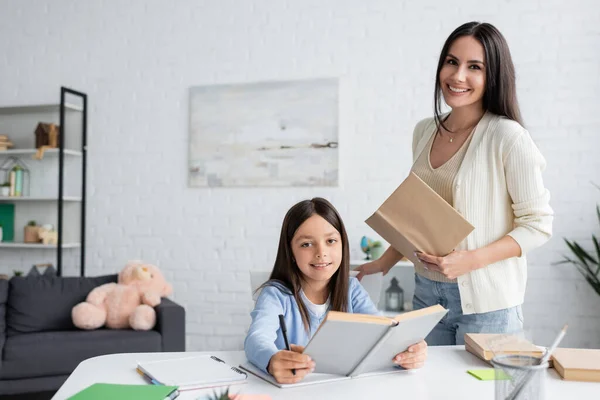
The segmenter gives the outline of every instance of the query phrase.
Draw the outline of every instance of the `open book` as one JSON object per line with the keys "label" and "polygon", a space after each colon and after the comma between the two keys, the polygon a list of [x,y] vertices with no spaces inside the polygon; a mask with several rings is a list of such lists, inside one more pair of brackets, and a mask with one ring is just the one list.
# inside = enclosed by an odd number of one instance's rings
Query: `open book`
{"label": "open book", "polygon": [[422,265],[418,258],[413,253],[418,251],[437,256],[444,256],[452,252],[475,228],[458,212],[416,175],[412,172],[379,208],[374,214],[365,221],[374,230],[394,248],[416,265]]}
{"label": "open book", "polygon": [[247,382],[247,374],[235,367],[229,366],[222,360],[214,356],[204,355],[200,356],[178,358],[145,362],[138,362],[137,371],[152,383],[158,385],[177,386],[181,391],[239,384]]}
{"label": "open book", "polygon": [[392,361],[395,355],[404,351],[410,346],[423,340],[447,312],[441,305],[430,307],[401,314],[391,318],[380,316],[330,311],[305,348],[304,353],[309,355],[315,362],[315,372],[306,376],[304,380],[296,384],[283,385],[276,382],[274,378],[249,363],[243,364],[242,368],[280,387],[289,387],[376,375],[405,371]]}

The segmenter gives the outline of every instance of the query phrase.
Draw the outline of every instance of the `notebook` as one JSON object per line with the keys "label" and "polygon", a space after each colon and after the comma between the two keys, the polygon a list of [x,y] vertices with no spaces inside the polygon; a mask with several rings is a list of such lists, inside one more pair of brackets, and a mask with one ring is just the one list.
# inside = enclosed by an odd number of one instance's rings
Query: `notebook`
{"label": "notebook", "polygon": [[441,305],[430,307],[401,314],[391,318],[381,316],[330,311],[305,348],[304,353],[309,355],[316,363],[315,371],[298,383],[286,385],[278,384],[273,377],[248,363],[241,365],[243,369],[279,387],[292,387],[369,376],[401,372],[406,371],[391,360],[395,355],[406,350],[409,346],[422,341],[447,312]]}
{"label": "notebook", "polygon": [[240,366],[240,368],[280,388],[290,388],[309,385],[338,381],[352,379],[349,377],[331,374],[315,373],[311,373],[305,376],[300,382],[293,384],[284,384],[278,383],[272,375],[263,371],[248,361]]}
{"label": "notebook", "polygon": [[373,215],[368,218],[365,222],[398,251],[416,265],[422,265],[419,259],[414,255],[415,251],[423,252],[436,256],[444,256],[452,252],[475,228],[457,211],[417,176],[411,172],[398,188],[391,194]]}
{"label": "notebook", "polygon": [[561,377],[565,380],[595,382],[600,382],[600,349],[581,349],[559,348],[553,352],[552,357],[554,363],[554,367]]}
{"label": "notebook", "polygon": [[115,400],[173,400],[180,394],[175,386],[134,385],[116,384],[96,383],[79,392],[73,396],[68,398],[68,400],[104,400],[108,399]]}
{"label": "notebook", "polygon": [[515,354],[536,357],[542,357],[544,352],[542,349],[525,339],[517,335],[503,334],[480,334],[468,333],[464,335],[465,349],[471,353],[485,361],[490,361],[494,356],[494,354]]}
{"label": "notebook", "polygon": [[138,362],[137,369],[154,383],[159,385],[178,386],[180,391],[190,390],[247,383],[247,374],[239,369],[228,365],[222,360],[214,356],[205,355],[201,356],[187,357],[173,359],[145,362]]}

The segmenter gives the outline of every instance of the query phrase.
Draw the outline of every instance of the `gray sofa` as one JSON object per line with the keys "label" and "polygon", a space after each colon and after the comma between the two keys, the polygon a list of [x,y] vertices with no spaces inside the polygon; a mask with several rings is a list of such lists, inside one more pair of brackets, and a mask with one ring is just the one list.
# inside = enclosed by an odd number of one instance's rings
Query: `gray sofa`
{"label": "gray sofa", "polygon": [[0,280],[0,395],[48,391],[57,390],[81,361],[96,356],[115,353],[140,352],[185,351],[185,311],[181,306],[164,297],[157,308],[157,323],[154,330],[146,331],[97,329],[92,331],[80,330],[73,325],[71,318],[71,308],[84,300],[90,291],[101,284],[117,281],[117,274],[97,277],[15,277],[9,280]]}

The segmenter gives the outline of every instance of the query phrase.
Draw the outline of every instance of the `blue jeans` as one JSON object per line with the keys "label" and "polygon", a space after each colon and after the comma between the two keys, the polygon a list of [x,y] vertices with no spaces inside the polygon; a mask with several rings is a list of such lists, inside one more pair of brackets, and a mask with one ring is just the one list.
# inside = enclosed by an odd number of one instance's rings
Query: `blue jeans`
{"label": "blue jeans", "polygon": [[464,333],[520,333],[523,328],[523,317],[521,305],[514,307],[485,313],[464,315],[462,311],[458,284],[432,281],[415,273],[415,293],[413,299],[413,306],[415,310],[439,304],[449,311],[426,338],[427,345],[464,345]]}

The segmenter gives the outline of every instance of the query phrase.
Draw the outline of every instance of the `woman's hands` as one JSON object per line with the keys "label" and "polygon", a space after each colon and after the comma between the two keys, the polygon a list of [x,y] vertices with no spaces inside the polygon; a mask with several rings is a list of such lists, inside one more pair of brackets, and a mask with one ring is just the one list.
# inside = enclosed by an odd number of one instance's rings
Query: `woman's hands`
{"label": "woman's hands", "polygon": [[383,272],[384,276],[390,270],[385,268],[378,260],[376,260],[363,264],[354,270],[359,271],[357,278],[359,281],[364,277],[362,276]]}
{"label": "woman's hands", "polygon": [[426,269],[438,272],[440,273],[449,279],[455,279],[460,276],[480,268],[484,266],[480,260],[476,251],[454,251],[443,257],[439,257],[419,252],[414,254],[423,262]]}
{"label": "woman's hands", "polygon": [[[291,351],[286,350],[282,350],[274,354],[271,358],[267,368],[268,372],[275,378],[278,383],[287,384],[297,383],[314,370],[315,364],[308,355],[302,354],[304,347],[292,344],[291,347]],[[295,371],[295,376],[292,370],[293,368]]]}
{"label": "woman's hands", "polygon": [[424,340],[420,342],[411,346],[405,351],[396,355],[392,361],[397,364],[406,369],[414,369],[421,368],[424,364],[427,357],[427,353],[428,345]]}

